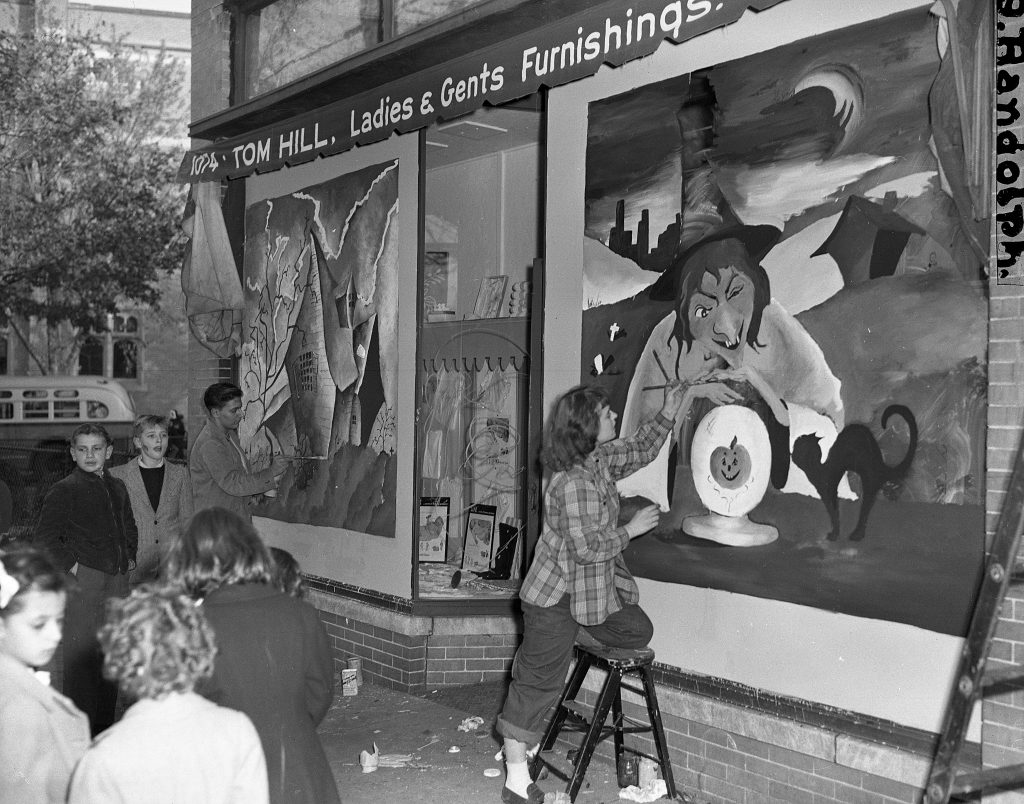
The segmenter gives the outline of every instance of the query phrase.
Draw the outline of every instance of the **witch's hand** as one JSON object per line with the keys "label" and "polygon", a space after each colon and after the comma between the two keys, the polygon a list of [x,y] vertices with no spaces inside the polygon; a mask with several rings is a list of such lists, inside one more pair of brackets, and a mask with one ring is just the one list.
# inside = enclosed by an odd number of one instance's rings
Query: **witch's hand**
{"label": "witch's hand", "polygon": [[756,390],[769,406],[774,416],[780,423],[788,426],[790,420],[788,410],[776,391],[767,381],[758,369],[744,364],[738,368],[713,372],[714,379],[720,379],[739,380],[747,383]]}
{"label": "witch's hand", "polygon": [[757,369],[747,364],[739,365],[739,366],[716,370],[711,373],[713,379],[726,380],[741,381],[750,383],[754,387],[765,384],[763,377]]}
{"label": "witch's hand", "polygon": [[706,399],[717,405],[723,405],[735,403],[742,399],[742,395],[724,383],[713,381],[707,381],[693,384],[689,389],[692,393],[694,398],[701,398]]}

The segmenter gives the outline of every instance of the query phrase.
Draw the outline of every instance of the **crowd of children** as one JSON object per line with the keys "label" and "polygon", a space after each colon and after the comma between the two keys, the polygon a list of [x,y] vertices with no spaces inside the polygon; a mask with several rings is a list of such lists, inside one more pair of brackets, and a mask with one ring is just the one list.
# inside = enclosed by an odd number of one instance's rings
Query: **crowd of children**
{"label": "crowd of children", "polygon": [[[290,553],[266,547],[251,524],[247,497],[273,489],[285,465],[279,458],[263,471],[251,471],[237,438],[242,391],[218,382],[203,397],[210,417],[190,456],[190,473],[166,461],[168,421],[143,415],[134,430],[139,457],[116,472],[104,469],[113,449],[103,427],[83,424],[71,438],[74,472],[49,490],[32,545],[0,552],[0,802],[271,802],[275,804],[333,804],[340,796],[316,729],[333,701],[333,664],[327,636],[317,611],[304,601],[300,570]],[[511,686],[496,728],[503,738],[507,777],[501,792],[502,804],[540,804],[545,796],[529,774],[528,759],[561,688],[577,639],[625,649],[645,646],[654,631],[621,553],[630,542],[658,524],[658,508],[649,505],[621,525],[615,479],[651,461],[695,396],[692,387],[669,382],[658,414],[630,437],[617,438],[616,417],[605,394],[580,385],[558,399],[545,431],[543,460],[553,474],[545,494],[546,527],[521,591],[525,635],[514,662]],[[65,635],[64,696],[38,676],[59,645]],[[114,724],[114,696],[104,684],[116,684],[131,706]]]}
{"label": "crowd of children", "polygon": [[[194,448],[190,467],[167,460],[172,424],[167,418],[147,414],[136,419],[133,441],[138,455],[122,466],[108,467],[114,446],[101,425],[81,424],[70,437],[73,471],[46,492],[32,538],[0,548],[0,801],[12,804],[67,802],[256,802],[316,804],[340,801],[334,779],[316,731],[333,698],[333,664],[326,632],[315,609],[301,600],[304,590],[298,565],[287,551],[267,548],[251,525],[247,497],[275,488],[285,465],[279,460],[263,471],[251,471],[236,439],[241,389],[219,382],[206,392],[209,419]],[[63,640],[61,692],[51,687],[45,671]]]}
{"label": "crowd of children", "polygon": [[[77,583],[35,545],[13,546],[0,553],[0,801],[12,804],[197,801],[239,804],[340,801],[316,728],[331,704],[333,692],[332,662],[326,635],[315,609],[278,585],[279,571],[253,527],[225,509],[208,509],[196,515],[173,549],[166,574],[159,582],[139,585],[126,597],[110,599],[98,636],[104,675],[130,703],[120,720],[90,738],[90,720],[71,699],[53,689],[44,670],[61,642],[69,593],[77,592]],[[294,571],[294,559],[287,553],[283,577]],[[290,589],[301,589],[292,577]]]}

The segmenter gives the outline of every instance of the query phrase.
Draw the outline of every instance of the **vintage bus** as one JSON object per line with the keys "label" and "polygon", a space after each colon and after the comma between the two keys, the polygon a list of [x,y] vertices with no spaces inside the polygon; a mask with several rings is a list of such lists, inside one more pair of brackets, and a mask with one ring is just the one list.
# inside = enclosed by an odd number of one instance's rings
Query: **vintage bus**
{"label": "vintage bus", "polygon": [[13,470],[22,483],[40,482],[65,473],[70,467],[69,436],[76,427],[88,421],[103,425],[112,437],[116,453],[122,456],[129,452],[132,439],[132,428],[136,414],[132,398],[120,383],[100,377],[66,376],[0,376],[0,478],[6,479]]}

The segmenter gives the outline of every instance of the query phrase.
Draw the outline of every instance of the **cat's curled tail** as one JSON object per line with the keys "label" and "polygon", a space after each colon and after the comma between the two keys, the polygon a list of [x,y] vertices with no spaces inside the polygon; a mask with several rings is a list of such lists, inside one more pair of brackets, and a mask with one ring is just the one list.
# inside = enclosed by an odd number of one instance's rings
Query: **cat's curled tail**
{"label": "cat's curled tail", "polygon": [[909,439],[905,456],[899,463],[891,467],[887,467],[889,477],[894,479],[901,477],[907,473],[914,459],[918,442],[918,430],[916,420],[909,408],[901,404],[893,404],[886,407],[881,417],[881,423],[883,430],[887,429],[889,419],[893,415],[899,415],[907,424],[909,431]]}

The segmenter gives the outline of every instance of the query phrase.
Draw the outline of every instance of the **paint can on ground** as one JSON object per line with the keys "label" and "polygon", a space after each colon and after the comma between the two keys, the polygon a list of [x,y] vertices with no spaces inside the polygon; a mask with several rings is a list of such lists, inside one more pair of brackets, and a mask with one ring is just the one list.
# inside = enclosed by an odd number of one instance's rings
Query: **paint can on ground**
{"label": "paint can on ground", "polygon": [[637,783],[640,788],[645,788],[655,780],[659,778],[659,766],[657,762],[647,757],[643,757],[639,761],[637,776],[638,780]]}
{"label": "paint can on ground", "polygon": [[342,692],[343,696],[354,696],[358,694],[357,675],[357,670],[345,668],[341,671],[342,685]]}

